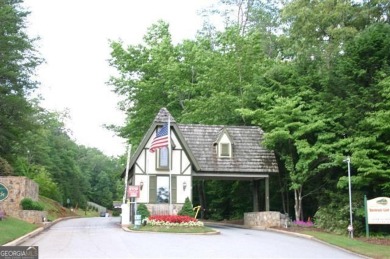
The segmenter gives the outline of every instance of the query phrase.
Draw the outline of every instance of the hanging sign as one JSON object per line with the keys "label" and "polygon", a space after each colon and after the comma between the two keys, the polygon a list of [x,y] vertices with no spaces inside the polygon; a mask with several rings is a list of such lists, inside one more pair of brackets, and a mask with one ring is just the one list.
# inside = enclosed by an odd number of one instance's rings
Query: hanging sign
{"label": "hanging sign", "polygon": [[367,200],[367,212],[368,224],[390,224],[390,198],[384,197],[378,197],[378,198]]}
{"label": "hanging sign", "polygon": [[1,201],[5,200],[8,196],[9,195],[9,191],[8,191],[7,187],[0,183],[0,201]]}
{"label": "hanging sign", "polygon": [[139,198],[140,194],[140,187],[138,186],[133,185],[129,185],[127,191],[127,197],[130,198]]}

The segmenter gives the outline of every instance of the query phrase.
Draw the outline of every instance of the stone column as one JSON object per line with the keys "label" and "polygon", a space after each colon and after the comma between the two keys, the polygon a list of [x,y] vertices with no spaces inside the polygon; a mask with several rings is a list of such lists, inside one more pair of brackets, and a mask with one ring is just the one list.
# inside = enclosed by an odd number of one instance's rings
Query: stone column
{"label": "stone column", "polygon": [[269,211],[270,210],[269,197],[269,177],[266,177],[265,180],[265,211]]}

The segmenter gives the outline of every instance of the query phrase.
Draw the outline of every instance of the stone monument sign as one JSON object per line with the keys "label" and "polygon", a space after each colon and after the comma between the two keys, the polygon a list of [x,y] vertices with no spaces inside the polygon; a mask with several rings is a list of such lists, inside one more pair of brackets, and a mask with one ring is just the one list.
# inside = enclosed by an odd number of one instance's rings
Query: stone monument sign
{"label": "stone monument sign", "polygon": [[23,211],[20,205],[21,200],[25,198],[29,198],[37,202],[39,198],[39,187],[37,183],[30,179],[26,177],[16,176],[0,176],[0,210],[6,214],[4,215],[15,217],[27,221],[31,223],[42,223],[42,218],[46,218],[46,212],[42,211]]}

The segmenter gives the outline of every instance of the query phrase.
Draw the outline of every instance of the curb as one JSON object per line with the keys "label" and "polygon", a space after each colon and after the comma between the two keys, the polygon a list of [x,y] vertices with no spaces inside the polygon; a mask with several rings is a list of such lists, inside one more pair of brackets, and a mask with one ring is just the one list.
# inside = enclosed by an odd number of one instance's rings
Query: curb
{"label": "curb", "polygon": [[343,251],[350,254],[355,255],[358,257],[370,259],[372,258],[364,255],[360,254],[354,252],[338,246],[336,245],[330,244],[314,237],[310,235],[294,232],[271,228],[256,226],[250,227],[250,226],[231,224],[226,223],[210,222],[205,222],[205,226],[207,223],[207,225],[212,226],[212,225],[219,226],[225,226],[237,228],[256,230],[263,231],[267,231],[279,233],[302,238],[309,239],[323,244]]}
{"label": "curb", "polygon": [[71,217],[59,218],[51,222],[45,222],[43,226],[38,228],[31,232],[27,233],[27,234],[16,239],[7,243],[2,245],[3,246],[16,246],[30,238],[34,237],[35,236],[54,225],[55,224],[63,220],[65,220],[73,218],[78,218],[73,216]]}
{"label": "curb", "polygon": [[220,231],[214,230],[214,232],[198,233],[174,233],[164,232],[146,231],[140,231],[132,230],[128,228],[130,226],[121,226],[122,230],[126,232],[139,233],[149,233],[166,234],[172,234],[189,235],[219,235],[220,233]]}

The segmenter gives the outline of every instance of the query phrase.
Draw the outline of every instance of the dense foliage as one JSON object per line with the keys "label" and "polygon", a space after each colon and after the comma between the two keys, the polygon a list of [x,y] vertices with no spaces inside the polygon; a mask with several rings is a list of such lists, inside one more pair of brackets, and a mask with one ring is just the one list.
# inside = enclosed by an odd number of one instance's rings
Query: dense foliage
{"label": "dense foliage", "polygon": [[138,215],[141,215],[141,220],[143,220],[149,217],[150,215],[150,213],[148,209],[145,204],[141,204],[143,203],[139,204],[138,203],[137,210],[136,214]]}
{"label": "dense foliage", "polygon": [[[386,0],[354,1],[350,0],[334,1],[330,0],[314,1],[295,0],[285,1],[284,5],[278,5],[273,1],[221,1],[228,12],[221,12],[226,19],[225,27],[218,31],[214,25],[207,22],[194,40],[185,40],[175,45],[172,41],[168,23],[161,21],[152,25],[144,37],[143,44],[124,46],[123,42],[111,42],[112,53],[110,63],[120,74],[109,81],[116,92],[126,98],[119,106],[127,113],[128,123],[117,131],[124,137],[129,138],[133,144],[138,144],[161,106],[166,107],[179,123],[192,123],[242,125],[258,125],[266,132],[264,145],[276,152],[281,174],[271,179],[271,209],[291,214],[297,222],[315,216],[323,227],[345,229],[349,218],[336,216],[348,206],[347,164],[343,162],[346,156],[351,156],[354,216],[358,226],[363,220],[362,209],[363,193],[370,198],[390,195],[390,148],[390,52],[390,6]],[[194,201],[202,204],[202,214],[216,219],[230,219],[252,209],[251,192],[252,183],[247,182],[197,181],[194,186],[196,196]],[[337,218],[339,222],[336,227],[330,220]]]}
{"label": "dense foliage", "polygon": [[93,201],[107,207],[111,208],[113,199],[121,199],[122,187],[118,174],[120,160],[108,157],[98,150],[78,145],[70,136],[70,132],[64,126],[65,114],[47,111],[39,106],[39,100],[31,99],[31,94],[38,85],[36,81],[32,80],[36,68],[42,61],[35,48],[36,39],[31,39],[26,33],[26,18],[29,13],[23,9],[23,0],[0,0],[0,141],[0,176],[17,175],[29,177],[39,184],[40,195],[46,196],[73,207],[85,207],[87,201]]}

